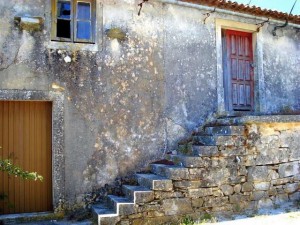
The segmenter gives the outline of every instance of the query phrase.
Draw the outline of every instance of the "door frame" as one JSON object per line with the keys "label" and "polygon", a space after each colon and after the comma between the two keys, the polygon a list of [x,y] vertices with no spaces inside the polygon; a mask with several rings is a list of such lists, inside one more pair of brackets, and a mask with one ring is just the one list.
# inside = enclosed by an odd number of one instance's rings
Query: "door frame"
{"label": "door frame", "polygon": [[[239,22],[235,21],[220,19],[216,19],[215,23],[216,27],[216,42],[217,64],[217,88],[218,104],[217,111],[218,115],[223,116],[227,116],[245,114],[258,114],[263,111],[263,104],[262,106],[264,96],[262,95],[264,87],[263,66],[262,62],[263,62],[262,32],[257,32],[257,25],[253,24]],[[224,76],[223,65],[223,55],[222,30],[227,29],[252,33],[253,60],[254,62],[254,102],[253,111],[248,111],[244,112],[240,111],[233,111],[226,105],[225,92]]]}
{"label": "door frame", "polygon": [[18,90],[5,90],[1,89],[0,92],[0,100],[9,101],[52,101],[52,195],[53,211],[56,211],[61,208],[61,204],[63,204],[65,197],[65,172],[64,159],[65,155],[64,150],[64,142],[65,138],[64,129],[64,95],[62,92],[46,91],[40,91]]}

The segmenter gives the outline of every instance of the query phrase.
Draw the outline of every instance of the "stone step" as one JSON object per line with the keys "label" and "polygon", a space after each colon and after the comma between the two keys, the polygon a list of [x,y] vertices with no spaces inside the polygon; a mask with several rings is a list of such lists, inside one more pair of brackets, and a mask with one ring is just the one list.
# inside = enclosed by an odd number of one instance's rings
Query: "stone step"
{"label": "stone step", "polygon": [[236,126],[243,125],[243,117],[226,117],[224,118],[220,118],[207,124],[207,126]]}
{"label": "stone step", "polygon": [[206,135],[208,136],[194,136],[193,139],[194,143],[198,145],[211,146],[242,146],[245,144],[246,138],[247,137],[241,136],[226,136],[222,135],[218,136],[212,136]]}
{"label": "stone step", "polygon": [[152,174],[136,174],[137,182],[138,180],[139,185],[146,187],[152,190],[161,191],[169,191],[173,190],[173,187],[172,180],[166,178],[158,175]]}
{"label": "stone step", "polygon": [[219,149],[218,151],[218,146],[205,146],[197,145],[193,145],[192,147],[193,155],[196,156],[206,157],[207,155],[208,157],[215,156],[219,156],[220,154]]}
{"label": "stone step", "polygon": [[146,187],[140,186],[136,186],[124,185],[122,186],[123,192],[127,198],[131,200],[135,203],[145,203],[150,202],[154,200],[154,192],[148,188]]}
{"label": "stone step", "polygon": [[175,155],[169,155],[168,158],[172,161],[173,161],[175,165],[184,166],[182,167],[191,168],[206,168],[210,166],[211,165],[211,161],[209,158],[205,157],[193,156]]}
{"label": "stone step", "polygon": [[151,171],[156,174],[162,176],[169,178],[167,179],[176,180],[189,179],[189,173],[188,169],[182,166],[174,165],[153,164],[152,164],[151,165]]}
{"label": "stone step", "polygon": [[131,200],[125,197],[123,197],[112,195],[108,195],[107,198],[107,202],[108,208],[111,208],[115,210],[118,215],[122,216],[125,215],[129,215],[135,213],[135,209],[133,200]]}
{"label": "stone step", "polygon": [[91,210],[94,218],[98,221],[98,225],[105,225],[116,224],[116,223],[118,219],[118,214],[112,209],[107,206],[107,204],[100,203],[92,205]]}
{"label": "stone step", "polygon": [[220,135],[226,136],[229,135],[241,135],[241,136],[245,134],[245,127],[243,126],[206,126],[205,129],[204,128],[206,134],[211,135],[217,136]]}

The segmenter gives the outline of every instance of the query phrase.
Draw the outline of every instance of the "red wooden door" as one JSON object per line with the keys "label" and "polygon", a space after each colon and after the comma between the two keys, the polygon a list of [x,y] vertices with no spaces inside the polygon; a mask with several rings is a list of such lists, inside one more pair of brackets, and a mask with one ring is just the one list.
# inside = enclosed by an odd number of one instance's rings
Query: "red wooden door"
{"label": "red wooden door", "polygon": [[227,102],[229,110],[240,111],[249,111],[253,110],[254,102],[254,84],[253,61],[252,34],[253,33],[240,32],[242,31],[225,30],[226,59],[225,58],[226,67],[224,75],[227,82],[225,94],[227,95]]}

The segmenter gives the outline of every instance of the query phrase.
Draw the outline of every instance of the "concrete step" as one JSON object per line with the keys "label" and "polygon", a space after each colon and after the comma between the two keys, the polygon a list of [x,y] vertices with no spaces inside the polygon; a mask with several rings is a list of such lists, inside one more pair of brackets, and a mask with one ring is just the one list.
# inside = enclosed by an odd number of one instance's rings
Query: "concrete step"
{"label": "concrete step", "polygon": [[210,166],[211,165],[211,161],[209,158],[205,157],[193,156],[175,155],[169,155],[168,158],[172,161],[173,161],[175,165],[182,166],[188,168],[206,168]]}
{"label": "concrete step", "polygon": [[112,195],[108,195],[107,198],[107,202],[108,208],[112,208],[117,214],[121,216],[128,215],[135,213],[135,209],[133,200],[131,200],[125,197],[123,197]]}
{"label": "concrete step", "polygon": [[98,225],[105,225],[116,224],[118,219],[118,214],[112,209],[107,206],[107,204],[99,203],[97,204],[92,205],[91,210],[94,218],[98,221]]}
{"label": "concrete step", "polygon": [[140,185],[148,188],[152,190],[163,191],[169,191],[173,190],[173,187],[172,180],[166,178],[158,175],[152,174],[136,174],[136,178],[139,184]]}
{"label": "concrete step", "polygon": [[174,165],[153,164],[152,164],[151,165],[151,171],[156,174],[162,176],[169,178],[167,179],[176,180],[189,179],[189,173],[188,169],[182,166]]}
{"label": "concrete step", "polygon": [[146,187],[140,186],[136,186],[124,185],[122,186],[123,192],[127,198],[131,200],[135,203],[145,203],[150,202],[154,200],[154,192],[148,188]]}
{"label": "concrete step", "polygon": [[211,135],[217,136],[220,135],[226,136],[229,135],[241,135],[241,136],[245,134],[245,127],[243,126],[208,126],[204,128],[206,134]]}
{"label": "concrete step", "polygon": [[223,135],[217,136],[212,136],[208,135],[206,136],[194,136],[193,138],[193,142],[198,145],[211,146],[242,146],[245,144],[246,138],[247,137],[241,136],[235,136],[237,135],[231,136],[233,135],[227,136]]}

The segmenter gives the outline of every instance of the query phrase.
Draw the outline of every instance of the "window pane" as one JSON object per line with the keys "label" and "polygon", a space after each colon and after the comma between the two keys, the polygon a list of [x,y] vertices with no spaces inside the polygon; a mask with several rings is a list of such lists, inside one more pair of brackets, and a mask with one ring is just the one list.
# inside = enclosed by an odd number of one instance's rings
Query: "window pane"
{"label": "window pane", "polygon": [[90,5],[91,4],[87,3],[80,2],[79,4],[78,2],[77,15],[77,19],[86,20],[90,20]]}
{"label": "window pane", "polygon": [[57,37],[67,38],[71,38],[71,21],[67,20],[65,20],[57,19]]}
{"label": "window pane", "polygon": [[68,2],[58,1],[57,6],[57,17],[60,18],[70,19],[71,13],[71,6],[70,2]]}
{"label": "window pane", "polygon": [[91,27],[90,22],[88,22],[78,21],[77,24],[77,38],[80,39],[90,39],[91,37]]}

